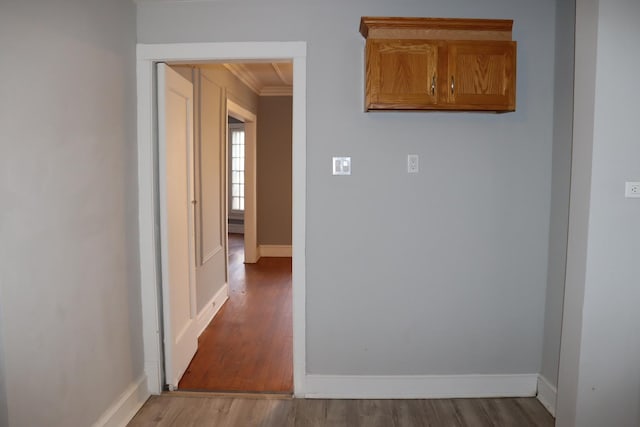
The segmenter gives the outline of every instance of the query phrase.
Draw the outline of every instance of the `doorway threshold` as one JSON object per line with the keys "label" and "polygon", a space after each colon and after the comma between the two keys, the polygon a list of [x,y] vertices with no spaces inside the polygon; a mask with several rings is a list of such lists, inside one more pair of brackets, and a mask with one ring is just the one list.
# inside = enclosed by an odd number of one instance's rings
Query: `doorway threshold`
{"label": "doorway threshold", "polygon": [[193,397],[221,397],[236,398],[259,399],[267,399],[290,400],[294,398],[293,393],[271,392],[251,392],[221,391],[199,390],[176,390],[172,391],[163,391],[162,395],[172,396]]}

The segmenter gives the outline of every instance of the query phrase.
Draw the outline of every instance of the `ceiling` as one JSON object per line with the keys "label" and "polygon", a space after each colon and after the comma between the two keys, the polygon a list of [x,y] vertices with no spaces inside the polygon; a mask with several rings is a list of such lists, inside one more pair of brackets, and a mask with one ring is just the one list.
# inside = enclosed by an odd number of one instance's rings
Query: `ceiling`
{"label": "ceiling", "polygon": [[228,63],[223,65],[246,85],[257,94],[261,96],[291,96],[293,84],[293,64],[290,62],[277,62],[269,63],[254,62],[250,63]]}

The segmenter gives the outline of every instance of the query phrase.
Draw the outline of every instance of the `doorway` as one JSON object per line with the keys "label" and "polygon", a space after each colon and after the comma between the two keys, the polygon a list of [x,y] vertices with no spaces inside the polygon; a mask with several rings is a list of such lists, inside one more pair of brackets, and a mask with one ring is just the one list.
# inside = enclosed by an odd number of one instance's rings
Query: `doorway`
{"label": "doorway", "polygon": [[149,391],[154,394],[160,393],[164,382],[160,317],[161,310],[160,291],[160,271],[157,209],[158,201],[156,186],[158,177],[157,146],[155,142],[157,133],[154,117],[154,63],[162,61],[203,62],[247,61],[252,60],[292,60],[294,65],[293,128],[293,261],[292,271],[293,313],[293,359],[294,395],[302,397],[305,393],[304,388],[306,371],[305,364],[305,233],[306,127],[306,42],[270,42],[266,43],[204,43],[157,45],[138,45],[137,54],[138,126],[138,166],[141,286],[143,310],[143,326],[145,361],[145,370]]}
{"label": "doorway", "polygon": [[[278,211],[287,210],[289,220],[285,237],[291,244],[291,131],[292,127],[291,88],[288,96],[276,98],[286,104],[286,109],[268,108],[275,98],[262,96],[230,80],[233,76],[222,63],[188,67],[198,90],[195,94],[196,138],[196,175],[196,187],[200,187],[199,200],[196,210],[201,223],[206,224],[206,217],[216,217],[220,209],[230,231],[237,231],[220,247],[229,248],[229,257],[225,257],[226,279],[222,283],[216,275],[207,275],[206,263],[199,267],[202,273],[197,277],[200,294],[199,307],[206,311],[211,304],[202,305],[216,289],[222,289],[226,300],[214,298],[215,311],[209,311],[197,342],[197,351],[176,386],[179,391],[293,393],[292,375],[291,258],[272,258],[263,252],[260,259],[245,259],[244,223],[240,229],[233,230],[231,220],[240,220],[247,216],[247,240],[255,240],[255,218],[270,216],[267,208],[257,208],[258,163],[264,166],[259,179],[262,195],[269,195],[269,190],[281,193],[289,203],[267,196]],[[220,227],[202,226],[195,240],[220,240]],[[258,159],[258,150],[271,150],[287,146],[288,155],[275,158],[261,154]],[[264,122],[253,113],[259,108],[264,111]],[[220,192],[206,191],[215,180],[213,187],[227,189]],[[269,172],[269,167],[281,170],[281,177]],[[220,111],[216,105],[228,106]],[[272,222],[265,228],[276,228]],[[260,128],[260,144],[256,139]],[[283,175],[288,183],[280,183]]]}

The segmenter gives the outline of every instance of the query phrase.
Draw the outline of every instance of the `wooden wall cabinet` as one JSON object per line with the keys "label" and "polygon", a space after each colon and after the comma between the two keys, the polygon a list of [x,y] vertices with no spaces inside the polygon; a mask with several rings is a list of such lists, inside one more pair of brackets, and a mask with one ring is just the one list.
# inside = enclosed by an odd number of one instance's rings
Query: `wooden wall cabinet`
{"label": "wooden wall cabinet", "polygon": [[359,30],[366,40],[366,73],[365,110],[441,110],[515,112],[516,78],[516,42],[512,41],[512,20],[362,17]]}

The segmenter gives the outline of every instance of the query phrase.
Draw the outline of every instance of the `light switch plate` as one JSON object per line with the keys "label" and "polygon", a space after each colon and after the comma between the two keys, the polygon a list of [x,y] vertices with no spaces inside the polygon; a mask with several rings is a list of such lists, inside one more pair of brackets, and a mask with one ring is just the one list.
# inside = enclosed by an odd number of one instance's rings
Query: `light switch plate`
{"label": "light switch plate", "polygon": [[333,175],[351,175],[351,157],[333,157],[332,160]]}

